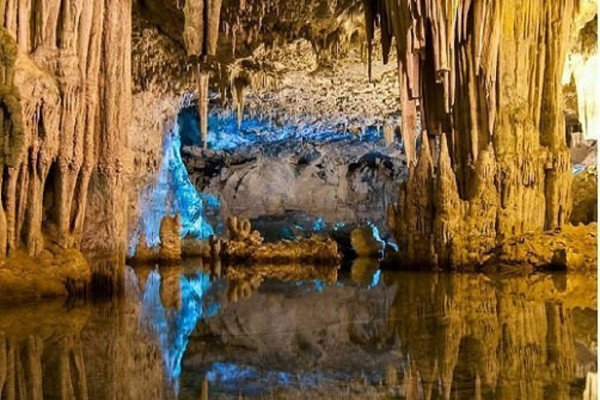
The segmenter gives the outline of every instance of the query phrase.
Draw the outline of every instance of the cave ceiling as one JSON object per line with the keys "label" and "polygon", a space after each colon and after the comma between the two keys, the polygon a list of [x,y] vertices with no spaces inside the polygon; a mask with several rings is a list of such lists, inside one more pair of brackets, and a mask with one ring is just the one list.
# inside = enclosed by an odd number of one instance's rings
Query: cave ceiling
{"label": "cave ceiling", "polygon": [[[335,43],[350,39],[351,35],[356,32],[362,33],[364,29],[364,20],[361,0],[309,0],[301,1],[269,0],[222,0],[221,25],[216,57],[220,62],[250,55],[255,48],[261,44],[274,45],[301,39],[308,39],[317,50]],[[137,6],[141,15],[182,46],[184,46],[185,8],[182,0],[139,0]]]}

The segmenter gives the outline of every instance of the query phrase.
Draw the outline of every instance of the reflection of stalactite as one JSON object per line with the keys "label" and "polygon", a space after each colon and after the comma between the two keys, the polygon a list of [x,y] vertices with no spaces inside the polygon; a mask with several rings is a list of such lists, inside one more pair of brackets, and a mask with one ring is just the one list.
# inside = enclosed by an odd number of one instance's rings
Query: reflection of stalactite
{"label": "reflection of stalactite", "polygon": [[423,279],[421,274],[404,275],[397,281],[398,289],[395,302],[390,307],[388,317],[402,344],[402,351],[410,355],[412,369],[406,380],[407,390],[415,385],[414,376],[420,376],[422,390],[426,399],[431,397],[433,389],[440,381],[445,398],[453,398],[453,392],[480,394],[482,398],[517,399],[567,398],[569,388],[577,377],[573,325],[569,310],[561,301],[576,292],[577,277],[562,287],[557,287],[552,278],[534,279],[525,283],[530,289],[523,292],[523,277],[503,278],[495,281],[483,276],[463,275],[441,275],[437,278]]}
{"label": "reflection of stalactite", "polygon": [[65,336],[55,343],[46,346],[43,339],[36,335],[32,334],[27,337],[4,338],[0,339],[0,398],[41,400],[45,398],[67,398],[81,400],[87,400],[89,397],[86,374],[83,356],[81,339],[79,335],[71,336]]}
{"label": "reflection of stalactite", "polygon": [[[389,43],[394,36],[398,55],[402,121],[403,132],[416,132],[420,123],[427,136],[423,138],[421,157],[438,159],[437,144],[441,135],[447,139],[449,165],[442,183],[455,179],[457,184],[442,187],[435,180],[431,191],[431,168],[414,168],[409,173],[409,184],[401,190],[397,211],[390,216],[396,221],[397,240],[408,245],[405,262],[452,267],[482,263],[484,254],[495,246],[498,237],[559,227],[568,220],[570,209],[570,180],[569,151],[566,144],[560,80],[570,28],[577,1],[544,2],[536,0],[431,2],[420,0],[399,0],[385,1],[364,0],[367,27],[379,19],[384,26],[382,43]],[[444,204],[433,207],[433,192],[454,190],[445,196],[462,199],[460,203]],[[433,249],[420,245],[422,238],[430,236],[435,224],[443,230],[434,232],[435,244]],[[410,158],[414,143],[404,143]],[[453,223],[442,219],[452,213]],[[423,149],[429,140],[429,151]],[[412,141],[411,134],[403,133]]]}

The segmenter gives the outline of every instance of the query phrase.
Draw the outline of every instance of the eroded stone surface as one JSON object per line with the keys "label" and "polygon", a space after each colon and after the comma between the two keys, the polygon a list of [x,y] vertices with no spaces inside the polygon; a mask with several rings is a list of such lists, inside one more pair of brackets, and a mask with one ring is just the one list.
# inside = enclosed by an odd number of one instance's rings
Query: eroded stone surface
{"label": "eroded stone surface", "polygon": [[230,239],[225,241],[221,256],[229,263],[266,263],[283,264],[292,262],[317,262],[327,264],[337,264],[340,260],[337,243],[330,238],[323,238],[315,236],[294,241],[284,240],[267,244],[258,232],[252,230],[249,219],[239,219],[235,217],[229,217],[227,223]]}
{"label": "eroded stone surface", "polygon": [[130,156],[127,150],[127,125],[130,112],[131,76],[130,50],[131,24],[131,1],[64,2],[57,0],[35,3],[10,0],[0,3],[0,76],[0,118],[4,143],[0,164],[3,170],[2,190],[3,194],[0,221],[0,255],[11,256],[22,249],[40,262],[45,245],[44,234],[53,235],[62,249],[83,249],[90,253],[114,254],[124,260],[126,223],[122,204],[125,199],[123,185],[127,178]]}
{"label": "eroded stone surface", "polygon": [[[503,2],[502,6],[490,1],[425,2],[418,0],[401,0],[384,3],[372,1],[365,2],[366,24],[374,24],[377,15],[388,25],[381,43],[388,43],[394,36],[398,53],[402,123],[403,132],[415,132],[419,121],[424,131],[419,159],[410,173],[407,184],[401,189],[397,209],[389,212],[399,245],[407,252],[406,263],[457,267],[479,262],[478,257],[494,247],[498,238],[559,227],[568,222],[571,206],[571,167],[565,135],[561,78],[572,22],[578,10],[576,1],[552,2]],[[408,11],[416,9],[422,10],[418,15]],[[406,147],[414,147],[414,142],[406,142]],[[436,28],[428,33],[428,25]]]}

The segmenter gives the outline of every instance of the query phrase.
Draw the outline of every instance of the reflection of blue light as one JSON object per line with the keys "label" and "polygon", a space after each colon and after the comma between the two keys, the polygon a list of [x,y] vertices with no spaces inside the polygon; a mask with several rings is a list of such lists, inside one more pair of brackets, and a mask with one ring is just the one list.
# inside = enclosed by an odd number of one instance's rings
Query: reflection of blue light
{"label": "reflection of blue light", "polygon": [[[206,238],[213,234],[213,229],[205,220],[203,212],[203,202],[207,202],[210,207],[220,207],[218,199],[213,196],[199,194],[194,185],[190,182],[187,170],[182,160],[180,151],[181,145],[178,125],[165,137],[162,162],[158,175],[156,183],[152,186],[141,192],[139,200],[141,212],[141,230],[145,235],[148,247],[156,247],[160,241],[159,233],[161,221],[167,214],[172,215],[179,213],[181,218],[181,236],[191,236],[199,239]],[[139,237],[136,237],[130,245],[130,256],[135,250]]]}
{"label": "reflection of blue light", "polygon": [[584,171],[585,170],[585,166],[581,165],[574,165],[573,168],[573,174],[576,175]]}
{"label": "reflection of blue light", "polygon": [[317,293],[321,293],[323,292],[326,285],[325,281],[320,280],[316,279],[312,281],[295,281],[294,284],[298,287],[302,287],[307,289],[307,293],[315,292]]}
{"label": "reflection of blue light", "polygon": [[209,275],[203,272],[198,272],[189,277],[181,276],[179,280],[181,295],[181,309],[165,309],[162,303],[160,293],[161,277],[157,271],[152,271],[148,277],[142,300],[142,310],[140,318],[140,324],[156,336],[162,353],[165,375],[172,383],[176,392],[178,391],[178,381],[181,371],[181,361],[189,340],[189,336],[199,321],[204,318],[209,318],[217,314],[220,307],[218,303],[210,303],[206,301],[206,294],[211,287]]}
{"label": "reflection of blue light", "polygon": [[381,271],[382,270],[378,269],[377,270],[373,275],[371,282],[368,287],[371,288],[373,288],[379,285],[380,280],[381,276]]}

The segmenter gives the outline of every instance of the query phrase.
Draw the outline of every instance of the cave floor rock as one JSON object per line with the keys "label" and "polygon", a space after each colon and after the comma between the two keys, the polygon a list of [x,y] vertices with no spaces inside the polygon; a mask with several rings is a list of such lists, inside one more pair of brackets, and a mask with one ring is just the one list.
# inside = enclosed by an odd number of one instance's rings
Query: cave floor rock
{"label": "cave floor rock", "polygon": [[77,250],[71,249],[63,249],[55,245],[49,245],[35,260],[21,250],[0,264],[0,304],[15,303],[30,301],[42,298],[55,297],[65,297],[69,295],[80,295],[85,293],[91,281],[91,268],[83,254]]}

